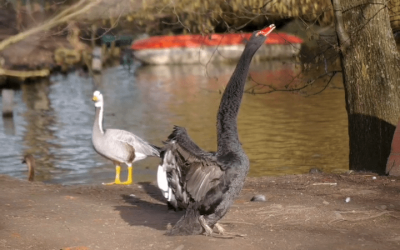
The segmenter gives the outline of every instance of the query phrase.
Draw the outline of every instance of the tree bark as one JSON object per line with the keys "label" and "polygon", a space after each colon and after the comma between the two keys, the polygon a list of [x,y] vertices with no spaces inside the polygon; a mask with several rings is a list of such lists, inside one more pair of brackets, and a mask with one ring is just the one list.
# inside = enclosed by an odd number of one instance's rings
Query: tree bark
{"label": "tree bark", "polygon": [[363,1],[371,3],[361,3],[355,6],[349,1],[335,0],[341,2],[344,31],[350,36],[350,43],[341,54],[346,106],[349,123],[348,127],[350,148],[350,169],[360,171],[364,170],[385,174],[386,163],[390,152],[391,144],[396,125],[400,116],[400,72],[399,67],[400,59],[391,28],[386,0]]}

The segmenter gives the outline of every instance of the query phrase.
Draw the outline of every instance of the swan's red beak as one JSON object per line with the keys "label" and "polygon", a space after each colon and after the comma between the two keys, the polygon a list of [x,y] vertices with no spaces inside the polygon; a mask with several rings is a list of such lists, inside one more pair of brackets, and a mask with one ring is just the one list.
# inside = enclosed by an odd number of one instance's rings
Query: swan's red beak
{"label": "swan's red beak", "polygon": [[270,26],[256,33],[256,36],[262,35],[265,36],[269,35],[276,27],[274,24],[271,24]]}

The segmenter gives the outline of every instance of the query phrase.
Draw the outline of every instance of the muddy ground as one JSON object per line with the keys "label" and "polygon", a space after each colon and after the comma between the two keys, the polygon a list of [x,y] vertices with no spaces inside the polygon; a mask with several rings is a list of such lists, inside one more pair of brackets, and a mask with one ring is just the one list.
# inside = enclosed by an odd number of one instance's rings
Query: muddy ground
{"label": "muddy ground", "polygon": [[[169,211],[154,183],[140,183],[129,186],[62,186],[19,180],[6,176],[0,176],[0,249],[169,249],[173,250],[200,249],[308,249],[400,249],[400,178],[376,176],[372,174],[339,174],[338,175],[312,174],[277,177],[248,178],[242,193],[226,216],[221,222],[227,231],[248,235],[231,239],[201,236],[172,237],[164,235],[169,224],[174,224],[182,214]],[[267,202],[249,202],[255,194],[263,194],[267,197]],[[350,202],[345,201],[350,196]]]}

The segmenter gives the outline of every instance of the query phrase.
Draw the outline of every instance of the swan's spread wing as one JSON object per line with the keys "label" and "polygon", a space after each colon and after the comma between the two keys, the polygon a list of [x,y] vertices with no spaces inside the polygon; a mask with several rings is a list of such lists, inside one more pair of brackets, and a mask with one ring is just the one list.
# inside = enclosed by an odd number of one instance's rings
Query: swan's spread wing
{"label": "swan's spread wing", "polygon": [[196,164],[192,164],[186,176],[186,188],[188,192],[195,201],[199,201],[203,200],[208,191],[212,189],[220,183],[220,179],[223,173],[220,167],[214,163],[210,165],[203,165],[201,162]]}
{"label": "swan's spread wing", "polygon": [[185,150],[186,154],[186,157],[199,159],[208,160],[212,158],[213,154],[209,152],[203,150],[194,143],[187,133],[186,129],[182,127],[176,126],[175,125],[173,131],[168,138],[167,143],[173,142],[173,141],[177,143],[181,148]]}
{"label": "swan's spread wing", "polygon": [[189,196],[196,201],[201,201],[209,191],[217,185],[223,173],[223,171],[217,163],[215,154],[204,151],[195,144],[188,135],[184,128],[175,126],[173,133],[170,135],[166,144],[163,156],[163,166],[165,166],[168,174],[168,181],[175,195],[178,202],[188,203],[188,196]]}
{"label": "swan's spread wing", "polygon": [[148,156],[159,156],[159,150],[154,146],[145,141],[139,137],[127,131],[115,129],[107,129],[105,133],[105,136],[114,140],[125,143],[134,149],[136,155],[137,153],[142,154]]}

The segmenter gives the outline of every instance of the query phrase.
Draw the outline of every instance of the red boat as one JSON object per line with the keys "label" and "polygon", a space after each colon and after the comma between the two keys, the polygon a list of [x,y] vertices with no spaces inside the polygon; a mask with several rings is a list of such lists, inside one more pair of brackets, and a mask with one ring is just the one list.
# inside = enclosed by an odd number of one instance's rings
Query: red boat
{"label": "red boat", "polygon": [[[239,33],[235,34],[227,34],[197,35],[156,36],[146,39],[135,41],[131,46],[134,56],[145,64],[202,64],[220,62],[236,62],[242,53],[246,42],[251,37],[252,33]],[[263,46],[258,51],[252,60],[260,60],[290,58],[299,53],[303,40],[295,36],[284,33],[271,33]]]}

